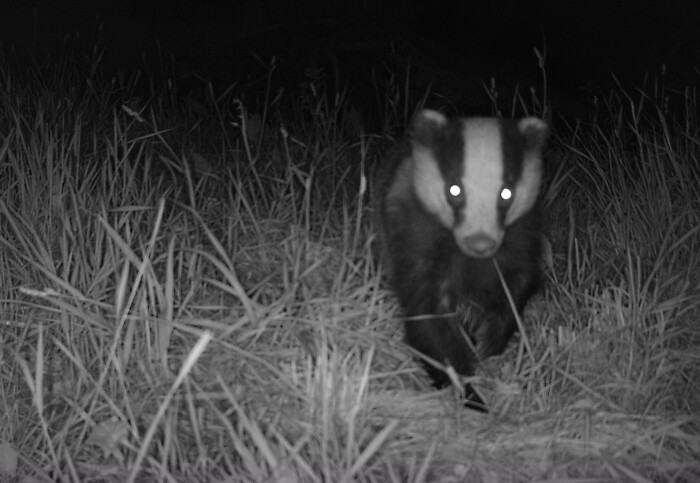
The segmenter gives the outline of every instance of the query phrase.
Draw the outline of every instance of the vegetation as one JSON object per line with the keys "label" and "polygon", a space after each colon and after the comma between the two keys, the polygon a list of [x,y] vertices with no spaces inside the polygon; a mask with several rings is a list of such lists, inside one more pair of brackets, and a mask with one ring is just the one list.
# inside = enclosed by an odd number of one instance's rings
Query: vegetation
{"label": "vegetation", "polygon": [[[368,180],[384,149],[401,130],[419,101],[407,98],[394,78],[377,87],[379,128],[364,133],[355,107],[340,93],[324,92],[323,81],[297,86],[293,95],[274,91],[273,71],[256,109],[234,99],[233,89],[192,99],[170,86],[142,97],[134,79],[102,79],[63,62],[27,70],[0,68],[0,404],[0,473],[5,481],[328,481],[513,481],[585,479],[600,481],[692,481],[700,478],[700,325],[700,142],[696,91],[675,92],[658,86],[632,91],[620,88],[600,100],[596,118],[572,125],[556,119],[547,157],[549,171],[542,199],[548,222],[545,290],[530,304],[523,321],[525,332],[503,356],[486,361],[475,383],[493,410],[486,416],[461,408],[452,392],[433,392],[403,340],[396,303],[386,289],[374,257]],[[516,96],[515,113],[540,104]]]}

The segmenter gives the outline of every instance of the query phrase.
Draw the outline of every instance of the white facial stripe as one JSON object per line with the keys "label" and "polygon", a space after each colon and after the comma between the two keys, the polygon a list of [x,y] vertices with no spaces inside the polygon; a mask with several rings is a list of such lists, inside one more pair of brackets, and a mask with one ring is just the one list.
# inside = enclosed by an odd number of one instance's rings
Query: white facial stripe
{"label": "white facial stripe", "polygon": [[412,182],[411,178],[412,174],[412,159],[408,158],[402,160],[394,175],[392,182],[388,190],[386,197],[388,201],[398,200],[407,198]]}
{"label": "white facial stripe", "polygon": [[503,229],[499,226],[497,204],[503,182],[503,169],[500,127],[495,119],[465,119],[464,134],[466,141],[464,159],[464,170],[462,180],[466,196],[466,205],[464,216],[459,225],[454,230],[454,235],[458,241],[472,235],[483,233],[500,243],[503,237]]}
{"label": "white facial stripe", "polygon": [[447,228],[452,229],[454,222],[454,215],[452,207],[448,203],[445,194],[445,187],[442,175],[438,165],[431,151],[420,146],[413,146],[412,164],[414,188],[417,195],[426,209],[438,217],[442,224]]}

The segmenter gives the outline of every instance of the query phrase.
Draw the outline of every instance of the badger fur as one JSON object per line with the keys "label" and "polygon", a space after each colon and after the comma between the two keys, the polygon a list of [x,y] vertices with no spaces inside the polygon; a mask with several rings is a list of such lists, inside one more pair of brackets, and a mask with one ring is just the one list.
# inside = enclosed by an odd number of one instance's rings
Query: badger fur
{"label": "badger fur", "polygon": [[[425,356],[425,367],[435,386],[441,388],[451,384],[448,375],[432,361],[452,367],[459,375],[470,376],[479,360],[503,352],[516,327],[516,321],[494,263],[498,264],[519,315],[540,284],[540,227],[537,200],[542,174],[542,151],[548,131],[547,123],[535,117],[512,120],[489,118],[449,118],[436,111],[424,110],[416,114],[406,138],[392,149],[378,169],[374,189],[375,212],[384,268],[404,314],[406,342]],[[465,387],[465,406],[485,411],[484,403],[467,383]]]}

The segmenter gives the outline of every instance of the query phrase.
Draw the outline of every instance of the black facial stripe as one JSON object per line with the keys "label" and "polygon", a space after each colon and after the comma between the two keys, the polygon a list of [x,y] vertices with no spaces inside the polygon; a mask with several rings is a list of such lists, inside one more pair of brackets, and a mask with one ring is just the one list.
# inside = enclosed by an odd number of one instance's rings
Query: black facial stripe
{"label": "black facial stripe", "polygon": [[452,184],[459,184],[461,187],[461,181],[463,173],[463,167],[464,145],[462,121],[456,119],[450,119],[441,131],[441,142],[433,148],[439,164],[440,170],[448,186]]}
{"label": "black facial stripe", "polygon": [[464,218],[464,209],[466,202],[466,193],[462,181],[464,169],[465,143],[463,121],[456,119],[452,119],[447,127],[447,137],[443,152],[441,154],[441,170],[447,183],[448,191],[450,186],[455,185],[459,186],[461,190],[461,194],[457,199],[453,199],[451,204],[454,216],[455,226],[462,223]]}
{"label": "black facial stripe", "polygon": [[[464,149],[463,124],[461,120],[456,118],[449,118],[447,123],[442,126],[437,126],[428,133],[423,133],[421,141],[430,149],[437,162],[441,174],[444,181],[444,195],[448,203],[452,208],[456,222],[462,220],[466,194],[462,185]],[[460,195],[455,197],[450,194],[450,188],[456,184],[461,190]]]}
{"label": "black facial stripe", "polygon": [[[513,197],[517,196],[516,189],[516,185],[522,174],[524,157],[526,148],[526,140],[518,127],[517,121],[513,120],[500,120],[501,141],[501,145],[503,156],[503,186],[509,188],[512,192]],[[504,225],[506,214],[512,202],[512,197],[511,202],[499,202],[498,209],[499,224]]]}
{"label": "black facial stripe", "polygon": [[454,217],[454,221],[455,225],[456,226],[463,222],[465,216],[464,203],[461,205],[452,205]]}
{"label": "black facial stripe", "polygon": [[501,140],[503,156],[504,170],[504,184],[511,189],[513,189],[522,172],[523,159],[526,145],[526,140],[518,128],[517,121],[511,120],[501,120],[500,125],[502,139]]}
{"label": "black facial stripe", "polygon": [[421,130],[413,133],[413,137],[414,141],[425,147],[432,153],[436,160],[442,176],[448,186],[452,183],[461,183],[462,173],[462,162],[464,150],[464,142],[462,136],[462,120],[454,118],[448,118],[446,124],[428,123],[420,125]]}
{"label": "black facial stripe", "polygon": [[498,222],[499,226],[503,226],[505,222],[505,217],[508,210],[509,205],[507,205],[499,203],[497,209],[498,218]]}

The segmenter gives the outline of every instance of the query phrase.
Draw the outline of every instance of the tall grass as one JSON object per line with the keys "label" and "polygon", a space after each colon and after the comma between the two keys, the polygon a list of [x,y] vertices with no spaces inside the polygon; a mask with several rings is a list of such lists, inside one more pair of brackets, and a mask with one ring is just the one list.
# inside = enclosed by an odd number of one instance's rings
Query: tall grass
{"label": "tall grass", "polygon": [[[80,82],[71,68],[38,68],[21,77],[10,69],[0,69],[0,283],[0,400],[5,410],[0,420],[0,474],[12,481],[488,481],[581,478],[690,481],[700,476],[698,345],[700,222],[697,105],[690,91],[650,97],[647,91],[611,93],[607,120],[571,128],[557,124],[547,157],[551,171],[542,201],[548,215],[547,287],[525,315],[527,344],[515,342],[504,356],[487,361],[478,384],[494,410],[487,416],[463,410],[449,393],[433,393],[402,341],[395,302],[383,287],[371,248],[373,242],[366,189],[367,176],[411,110],[395,84],[382,104],[384,132],[364,134],[344,97],[324,94],[321,86],[304,86],[287,109],[268,82],[265,110],[251,113],[228,92],[205,102],[180,102],[172,91],[139,99],[130,80]],[[687,111],[677,119],[665,110],[670,102],[682,102]]]}

